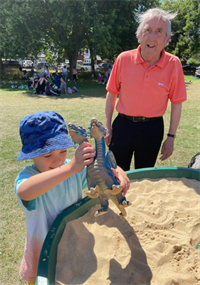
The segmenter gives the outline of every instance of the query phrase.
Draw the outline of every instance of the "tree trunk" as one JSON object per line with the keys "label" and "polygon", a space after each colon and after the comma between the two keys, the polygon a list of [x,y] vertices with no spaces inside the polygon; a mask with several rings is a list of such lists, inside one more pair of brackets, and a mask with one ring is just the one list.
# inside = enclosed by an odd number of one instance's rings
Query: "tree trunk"
{"label": "tree trunk", "polygon": [[77,69],[76,68],[76,65],[78,56],[78,52],[73,52],[72,54],[68,55],[69,62],[70,66],[70,79],[73,80],[73,68]]}
{"label": "tree trunk", "polygon": [[2,57],[0,60],[0,74],[2,75],[4,71],[4,65],[2,61]]}
{"label": "tree trunk", "polygon": [[94,64],[94,59],[95,58],[91,57],[91,68],[94,73],[95,69],[94,65],[95,63]]}

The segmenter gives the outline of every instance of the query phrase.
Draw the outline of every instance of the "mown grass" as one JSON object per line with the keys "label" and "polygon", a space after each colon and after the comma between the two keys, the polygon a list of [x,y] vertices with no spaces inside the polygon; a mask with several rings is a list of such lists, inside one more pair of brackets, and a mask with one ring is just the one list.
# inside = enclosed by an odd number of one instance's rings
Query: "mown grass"
{"label": "mown grass", "polygon": [[[59,98],[55,97],[49,97],[42,95],[32,95],[33,91],[26,91],[15,89],[11,89],[11,84],[1,84],[0,95],[1,119],[0,117],[1,139],[0,149],[1,153],[0,162],[1,176],[0,180],[1,186],[0,190],[1,198],[1,250],[0,254],[1,266],[0,284],[4,285],[21,284],[27,284],[18,276],[19,267],[23,253],[26,230],[25,232],[24,216],[14,192],[14,182],[17,175],[25,166],[31,163],[28,161],[15,161],[21,149],[21,144],[19,134],[19,124],[21,119],[26,115],[35,112],[45,110],[53,110],[61,114],[67,123],[72,122],[85,128],[89,127],[91,118],[95,116],[104,123],[105,119],[104,111],[106,91],[104,85],[99,85],[94,81],[80,82],[76,85],[80,92],[73,94],[63,95]],[[200,80],[196,79],[192,79],[192,84],[187,85],[188,100],[183,105],[182,117],[175,142],[175,149],[173,155],[167,160],[162,163],[158,160],[155,166],[173,166],[186,167],[190,161],[191,157],[200,150],[200,134],[199,115],[200,99],[199,94]],[[170,104],[164,117],[165,125],[165,138],[168,131],[170,116]],[[74,153],[74,148],[68,149],[68,157],[71,158]],[[187,81],[191,80],[191,77],[186,77]],[[72,87],[72,82],[67,86]],[[117,116],[115,111],[114,116]]]}

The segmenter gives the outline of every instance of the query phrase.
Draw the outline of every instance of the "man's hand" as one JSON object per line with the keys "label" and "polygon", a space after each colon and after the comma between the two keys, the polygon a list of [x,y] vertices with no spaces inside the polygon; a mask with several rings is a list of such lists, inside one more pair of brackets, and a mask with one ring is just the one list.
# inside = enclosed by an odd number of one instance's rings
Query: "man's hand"
{"label": "man's hand", "polygon": [[107,128],[107,133],[105,137],[104,138],[106,145],[109,146],[112,138],[112,131],[111,127],[109,128]]}
{"label": "man's hand", "polygon": [[161,152],[162,156],[160,158],[161,161],[163,161],[170,157],[172,155],[174,148],[174,138],[170,137],[168,137],[165,141],[162,146]]}
{"label": "man's hand", "polygon": [[116,101],[117,96],[109,92],[108,91],[106,96],[105,111],[106,118],[105,123],[105,127],[107,130],[107,134],[105,138],[104,137],[106,145],[109,146],[111,141],[112,135],[112,129],[111,125],[113,113]]}

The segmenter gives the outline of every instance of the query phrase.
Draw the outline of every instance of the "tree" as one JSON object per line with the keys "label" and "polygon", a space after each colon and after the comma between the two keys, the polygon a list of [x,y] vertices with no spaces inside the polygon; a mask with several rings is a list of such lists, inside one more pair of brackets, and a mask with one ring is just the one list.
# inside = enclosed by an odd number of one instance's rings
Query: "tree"
{"label": "tree", "polygon": [[190,55],[195,54],[199,54],[200,52],[200,2],[197,0],[191,0],[188,2],[192,3],[188,6],[188,8],[186,16],[186,25],[184,28],[186,37],[189,39],[188,44],[188,54]]}
{"label": "tree", "polygon": [[195,54],[199,53],[199,43],[200,31],[199,27],[200,11],[200,5],[198,0],[167,0],[161,3],[161,8],[167,10],[171,10],[174,12],[179,12],[175,19],[172,20],[172,29],[174,34],[170,43],[166,50],[175,54],[179,57],[184,57],[188,58]]}
{"label": "tree", "polygon": [[46,34],[45,41],[50,51],[54,52],[57,51],[60,56],[64,58],[68,57],[70,64],[70,70],[72,75],[73,66],[76,66],[76,63],[78,55],[78,51],[81,49],[83,41],[89,28],[88,24],[87,17],[86,1],[69,1],[59,0],[55,1],[49,0],[45,0],[46,10],[46,17],[48,17],[48,21],[46,24]]}
{"label": "tree", "polygon": [[137,13],[146,10],[150,7],[158,5],[158,1],[126,0],[121,1],[95,1],[94,5],[90,6],[90,29],[87,36],[87,46],[90,50],[92,60],[97,54],[104,58],[109,58],[114,60],[120,52],[134,48],[138,47],[138,42],[136,36],[136,30],[138,25],[137,18]]}
{"label": "tree", "polygon": [[[1,17],[0,22],[1,27],[0,34],[1,39],[0,44],[0,51],[3,56],[9,58],[23,58],[29,56],[35,59],[40,51],[44,51],[48,54],[48,58],[53,60],[52,53],[57,54],[60,60],[69,57],[71,74],[80,50],[86,47],[90,49],[93,66],[94,64],[94,59],[97,54],[114,60],[120,52],[137,47],[138,43],[135,34],[138,25],[137,18],[137,14],[150,8],[158,6],[158,2],[152,0],[148,1],[144,0],[123,0],[115,1],[101,0],[97,1],[83,0],[75,0],[71,1],[61,0],[39,0],[35,1],[27,0],[0,0],[1,9],[0,14]],[[161,2],[161,8],[174,11],[179,11],[178,16],[172,21],[172,27],[175,32],[171,42],[166,49],[178,55],[190,56],[195,53],[199,53],[199,21],[200,5],[197,0],[166,0]]]}
{"label": "tree", "polygon": [[[45,8],[43,0],[32,1],[24,0],[0,0],[0,8],[1,6],[0,15],[0,35],[1,39],[0,44],[0,50],[3,56],[7,58],[24,58],[30,55],[35,58],[44,45],[41,39],[45,36],[44,21],[42,10]],[[37,17],[37,24],[36,21],[36,15]]]}

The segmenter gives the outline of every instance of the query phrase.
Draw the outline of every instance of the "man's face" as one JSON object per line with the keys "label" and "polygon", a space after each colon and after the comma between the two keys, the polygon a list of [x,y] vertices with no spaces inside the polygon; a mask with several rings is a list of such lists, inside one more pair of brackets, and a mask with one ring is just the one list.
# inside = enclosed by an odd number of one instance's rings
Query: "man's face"
{"label": "man's face", "polygon": [[160,59],[160,55],[162,50],[167,44],[171,37],[171,35],[167,40],[166,37],[167,27],[167,23],[161,19],[154,18],[146,21],[140,37],[138,41],[141,45],[141,55],[144,60],[151,63],[152,61],[154,64]]}
{"label": "man's face", "polygon": [[49,153],[45,155],[40,156],[33,158],[34,163],[36,167],[40,172],[44,172],[59,167],[63,165],[65,160],[66,160],[67,154],[67,150],[65,149],[59,149],[61,150],[56,150]]}

